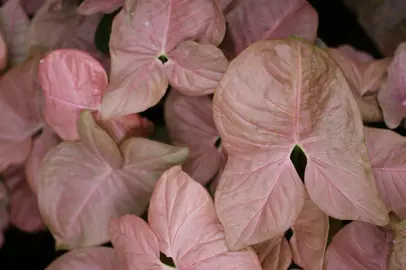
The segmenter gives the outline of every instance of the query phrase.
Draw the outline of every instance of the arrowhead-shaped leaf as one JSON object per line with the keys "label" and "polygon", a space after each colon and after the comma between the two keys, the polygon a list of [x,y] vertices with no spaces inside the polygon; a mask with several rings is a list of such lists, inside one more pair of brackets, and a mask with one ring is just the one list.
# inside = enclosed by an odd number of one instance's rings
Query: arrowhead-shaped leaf
{"label": "arrowhead-shaped leaf", "polygon": [[387,82],[378,93],[378,100],[383,112],[384,119],[387,126],[392,129],[398,127],[402,120],[406,115],[406,80],[404,75],[406,56],[406,42],[400,44],[397,48],[393,59],[388,69],[388,73]]}
{"label": "arrowhead-shaped leaf", "polygon": [[109,247],[91,247],[87,248],[79,249],[66,253],[58,258],[49,265],[45,270],[107,270],[118,270],[120,269],[118,260],[115,253],[114,249]]}
{"label": "arrowhead-shaped leaf", "polygon": [[257,41],[267,39],[279,39],[288,37],[294,35],[305,38],[311,42],[315,42],[317,35],[318,21],[318,17],[317,13],[311,5],[305,0],[271,0],[273,1],[262,0],[228,1],[224,0],[222,4],[227,23],[227,32],[221,47],[230,60],[236,56],[251,44]]}
{"label": "arrowhead-shaped leaf", "polygon": [[[158,259],[158,248],[167,256],[173,258],[176,268],[181,270],[202,269],[261,269],[258,259],[254,252],[250,249],[233,252],[229,252],[226,243],[223,229],[216,215],[213,202],[206,190],[182,171],[180,166],[174,166],[162,175],[156,186],[150,204],[148,218],[151,229],[140,218],[128,216],[112,222],[110,233],[114,247],[122,251],[123,264],[127,265],[127,269],[147,269],[165,269]],[[136,260],[132,254],[142,254],[142,260]]]}
{"label": "arrowhead-shaped leaf", "polygon": [[141,138],[134,138],[124,141],[119,148],[109,135],[97,126],[89,111],[84,111],[78,123],[78,130],[80,137],[80,142],[63,142],[48,153],[43,160],[38,183],[38,193],[40,209],[45,221],[55,238],[58,247],[69,249],[101,244],[108,241],[107,229],[110,219],[127,214],[141,215],[145,210],[155,184],[159,177],[167,168],[181,163],[186,159],[188,152],[185,148],[178,148]]}
{"label": "arrowhead-shaped leaf", "polygon": [[[102,106],[102,113],[104,118],[140,112],[157,104],[164,95],[168,86],[168,75],[170,75],[169,82],[174,84],[179,90],[196,95],[202,95],[213,92],[214,88],[226,66],[227,61],[221,51],[215,47],[220,43],[224,36],[226,23],[216,0],[189,0],[180,2],[168,0],[162,1],[131,0],[125,2],[124,9],[114,18],[110,43],[110,50],[112,62],[111,69],[111,85],[106,91]],[[194,53],[190,57],[185,58],[189,53]]]}
{"label": "arrowhead-shaped leaf", "polygon": [[292,150],[296,145],[300,146],[307,158],[307,165],[304,178],[310,197],[323,212],[338,219],[358,219],[381,225],[388,224],[388,216],[376,190],[365,144],[361,116],[355,101],[339,67],[325,51],[297,38],[284,40],[274,40],[260,41],[250,46],[233,61],[217,87],[214,98],[214,119],[224,146],[229,156],[216,193],[216,207],[219,218],[225,228],[228,244],[233,249],[237,249],[273,238],[283,233],[294,224],[302,209],[304,198],[304,188],[289,158]]}
{"label": "arrowhead-shaped leaf", "polygon": [[388,269],[388,261],[391,251],[391,247],[393,236],[393,234],[391,230],[379,227],[365,222],[357,221],[353,221],[338,232],[334,237],[326,252],[324,267],[325,270],[339,270],[343,269],[354,270],[362,269],[369,270],[384,270]]}
{"label": "arrowhead-shaped leaf", "polygon": [[64,140],[76,140],[80,137],[77,132],[76,123],[82,110],[87,109],[95,111],[99,109],[104,91],[108,84],[107,75],[100,63],[88,54],[79,50],[67,49],[60,49],[52,52],[40,61],[39,74],[40,83],[45,96],[44,117],[48,125]]}
{"label": "arrowhead-shaped leaf", "polygon": [[164,111],[166,126],[173,145],[186,146],[190,149],[190,154],[183,166],[183,170],[191,176],[195,180],[204,185],[211,180],[218,171],[220,167],[220,159],[222,151],[217,148],[215,144],[219,137],[219,135],[214,123],[213,118],[212,102],[210,98],[206,96],[196,97],[188,96],[173,90],[169,94],[165,104],[165,111]]}
{"label": "arrowhead-shaped leaf", "polygon": [[379,194],[385,205],[388,211],[392,211],[402,219],[406,219],[406,170],[405,166],[406,162],[406,138],[392,131],[365,127],[365,137],[370,159],[376,182],[376,184]]}

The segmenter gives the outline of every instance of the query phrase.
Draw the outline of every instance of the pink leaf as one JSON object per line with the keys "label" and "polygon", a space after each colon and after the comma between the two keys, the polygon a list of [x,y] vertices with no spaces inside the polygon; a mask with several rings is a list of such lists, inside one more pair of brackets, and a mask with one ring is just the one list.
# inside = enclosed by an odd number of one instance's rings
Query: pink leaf
{"label": "pink leaf", "polygon": [[52,52],[42,59],[39,68],[39,75],[41,86],[43,90],[45,98],[44,116],[47,123],[59,136],[65,140],[75,140],[79,138],[76,127],[76,123],[79,118],[80,112],[85,109],[94,110],[98,110],[104,90],[108,85],[107,76],[101,64],[85,52],[71,49],[60,49]]}
{"label": "pink leaf", "polygon": [[169,94],[165,104],[165,109],[164,113],[166,126],[173,145],[186,146],[190,149],[190,155],[183,165],[183,169],[195,180],[204,185],[211,180],[218,171],[220,167],[220,163],[221,149],[216,148],[215,143],[219,136],[214,123],[213,118],[212,102],[208,96],[195,97],[187,96],[176,91],[172,90]]}
{"label": "pink leaf", "polygon": [[215,194],[216,191],[221,178],[222,174],[227,163],[228,157],[226,152],[223,147],[222,150],[220,157],[220,160],[219,169],[217,173],[210,183],[210,191],[213,193],[211,194]]}
{"label": "pink leaf", "polygon": [[26,37],[28,30],[29,24],[29,20],[28,16],[21,5],[20,0],[8,0],[0,9],[0,29],[3,35],[7,45],[8,49],[10,63],[13,65],[23,62],[27,56],[26,41]]}
{"label": "pink leaf", "polygon": [[288,269],[292,262],[292,254],[291,249],[288,242],[284,236],[279,236],[259,244],[254,245],[254,249],[258,255],[262,266],[264,270],[284,270]]}
{"label": "pink leaf", "polygon": [[383,116],[376,97],[376,93],[381,86],[386,76],[386,70],[389,63],[389,58],[380,60],[371,60],[362,52],[357,51],[353,48],[348,46],[344,46],[337,49],[328,49],[328,51],[340,67],[349,85],[355,99],[361,112],[363,120],[366,122],[377,122],[382,120]]}
{"label": "pink leaf", "polygon": [[9,224],[9,215],[8,211],[9,203],[9,198],[7,190],[3,182],[1,180],[0,183],[0,249],[4,243],[4,238],[3,233],[7,228]]}
{"label": "pink leaf", "polygon": [[379,194],[385,205],[388,211],[392,211],[398,215],[401,219],[406,219],[406,171],[405,167],[406,159],[406,138],[394,132],[387,130],[365,127],[365,138],[369,153],[371,165],[375,176],[376,184]]}
{"label": "pink leaf", "polygon": [[108,241],[107,229],[110,219],[127,214],[134,214],[139,215],[143,213],[150,198],[153,188],[161,173],[171,166],[182,163],[186,159],[188,152],[186,148],[178,148],[141,138],[134,138],[124,141],[119,148],[111,137],[104,131],[97,126],[89,111],[83,111],[78,124],[80,142],[63,142],[47,154],[44,159],[38,180],[38,193],[40,210],[55,239],[58,248],[69,249],[101,244]]}
{"label": "pink leaf", "polygon": [[393,238],[393,234],[390,230],[367,223],[359,221],[353,221],[342,229],[334,236],[332,241],[326,252],[326,256],[324,264],[324,269],[329,270],[339,270],[343,269],[350,270],[357,270],[361,269],[370,270],[384,270],[388,269],[388,259],[391,252],[391,243]]}
{"label": "pink leaf", "polygon": [[5,182],[8,187],[10,195],[10,223],[12,224],[21,230],[28,232],[34,232],[39,231],[44,229],[44,223],[42,219],[41,215],[39,211],[37,197],[31,190],[26,181],[23,167],[16,167],[7,171],[4,175]]}
{"label": "pink leaf", "polygon": [[43,159],[47,152],[54,148],[62,141],[50,128],[46,127],[43,130],[41,135],[34,140],[33,146],[25,165],[25,174],[27,182],[31,190],[35,193],[37,193],[38,175]]}
{"label": "pink leaf", "polygon": [[82,3],[78,8],[78,10],[79,14],[86,15],[91,15],[95,13],[101,12],[106,13],[111,13],[118,9],[119,8],[124,5],[125,0],[86,0],[82,2]]}
{"label": "pink leaf", "polygon": [[260,41],[252,45],[233,60],[215,92],[213,107],[215,122],[229,157],[216,193],[216,207],[219,218],[225,228],[228,244],[234,249],[261,242],[279,235],[291,227],[301,211],[303,203],[304,190],[299,178],[289,158],[293,148],[297,145],[306,153],[307,165],[305,172],[305,183],[311,198],[323,212],[338,219],[358,219],[381,225],[388,224],[388,216],[376,190],[365,144],[361,116],[350,90],[339,68],[326,52],[298,38],[291,38],[286,40],[274,40]]}
{"label": "pink leaf", "polygon": [[406,115],[406,80],[404,74],[406,67],[405,63],[406,55],[406,42],[400,44],[397,48],[393,60],[388,69],[388,75],[387,82],[378,93],[378,100],[383,112],[384,119],[386,124],[389,128],[393,129],[399,126],[402,120]]}
{"label": "pink leaf", "polygon": [[224,13],[228,24],[226,35],[221,46],[225,51],[228,58],[233,58],[236,56],[251,44],[257,41],[267,39],[277,39],[286,38],[292,35],[300,36],[307,39],[311,42],[315,41],[317,36],[318,18],[317,13],[306,0],[292,0],[288,1],[282,0],[275,0],[271,1],[265,0],[246,0],[244,1],[233,1],[228,5],[223,4],[224,8]]}
{"label": "pink leaf", "polygon": [[116,270],[120,269],[118,260],[115,253],[114,249],[107,247],[91,247],[89,248],[79,249],[66,253],[58,258],[49,265],[46,270],[107,270]]}
{"label": "pink leaf", "polygon": [[339,50],[352,59],[357,62],[366,63],[370,62],[374,60],[375,60],[373,56],[368,53],[364,51],[361,51],[356,49],[350,45],[346,44],[339,46],[338,49]]}
{"label": "pink leaf", "polygon": [[226,70],[227,70],[228,62],[221,50],[211,44],[205,44],[201,45],[192,41],[185,41],[168,54],[169,61],[164,67],[169,80],[170,85],[177,90],[189,95],[198,96],[212,93],[218,82]]}
{"label": "pink leaf", "polygon": [[138,217],[133,215],[127,215],[117,219],[113,219],[110,223],[109,230],[109,235],[115,249],[122,265],[126,267],[122,269],[151,269],[149,270],[169,269],[164,264],[160,262],[159,244],[156,235],[145,221]]}
{"label": "pink leaf", "polygon": [[0,78],[0,105],[2,112],[2,116],[0,122],[0,151],[2,154],[0,160],[0,171],[2,171],[11,164],[20,164],[25,161],[29,154],[31,146],[31,136],[42,128],[42,121],[40,116],[41,96],[41,90],[38,83],[38,68],[39,58],[37,57],[28,61],[13,68]]}
{"label": "pink leaf", "polygon": [[406,258],[405,254],[406,244],[406,220],[400,221],[396,218],[394,218],[390,227],[393,231],[395,236],[392,242],[393,243],[391,252],[389,260],[389,265],[388,269],[393,270],[401,270],[405,269],[406,265]]}
{"label": "pink leaf", "polygon": [[5,41],[0,31],[0,71],[2,71],[7,67],[8,55],[8,49]]}
{"label": "pink leaf", "polygon": [[[254,252],[250,249],[233,252],[229,252],[226,243],[222,226],[217,218],[212,200],[206,190],[182,171],[180,166],[174,166],[162,175],[155,188],[150,204],[148,218],[152,230],[139,218],[132,216],[123,217],[112,222],[111,231],[113,245],[121,251],[122,262],[129,269],[165,269],[159,261],[158,247],[167,257],[172,257],[177,269],[183,270],[200,269],[261,269],[258,259]],[[137,256],[144,260],[136,260]]]}
{"label": "pink leaf", "polygon": [[100,60],[101,56],[94,43],[95,33],[103,14],[96,14],[89,16],[83,16],[77,13],[77,8],[76,1],[54,0],[47,0],[44,4],[38,11],[31,22],[28,32],[27,45],[30,51],[30,54],[34,54],[38,51],[47,52],[52,50],[65,48],[76,49],[88,52],[94,57]]}
{"label": "pink leaf", "polygon": [[303,269],[322,270],[324,258],[324,254],[326,247],[329,230],[329,217],[319,209],[307,195],[302,211],[292,228],[294,234],[290,240],[293,254],[293,259],[297,265],[301,266]]}
{"label": "pink leaf", "polygon": [[[209,45],[217,46],[223,38],[225,31],[225,22],[219,6],[216,0],[158,1],[128,0],[119,14],[114,18],[110,43],[110,52],[112,61],[111,70],[111,84],[104,97],[102,107],[103,118],[141,112],[157,104],[164,95],[168,86],[168,77],[165,73],[165,68],[170,76],[170,81],[183,90],[196,95],[203,95],[214,91],[214,87],[219,78],[219,74],[225,67],[226,60],[219,50]],[[191,59],[184,59],[184,55],[191,51],[199,53]],[[205,57],[214,63],[204,63],[202,57]],[[196,64],[204,66],[202,70],[195,70]],[[181,44],[185,41],[195,41],[201,45],[190,42]],[[172,72],[176,72],[176,77],[172,76]]]}

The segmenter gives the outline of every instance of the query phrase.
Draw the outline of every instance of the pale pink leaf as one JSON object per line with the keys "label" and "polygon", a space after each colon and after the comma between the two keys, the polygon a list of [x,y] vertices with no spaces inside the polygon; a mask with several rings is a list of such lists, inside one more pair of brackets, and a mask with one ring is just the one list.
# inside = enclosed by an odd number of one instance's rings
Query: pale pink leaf
{"label": "pale pink leaf", "polygon": [[211,194],[215,194],[223,172],[227,163],[228,157],[228,156],[224,148],[222,146],[221,150],[222,150],[220,157],[220,160],[219,169],[217,173],[211,181],[209,189],[210,187]]}
{"label": "pale pink leaf", "polygon": [[4,185],[3,181],[0,181],[0,249],[4,243],[4,239],[3,232],[8,228],[9,224],[9,212],[8,214],[9,206],[9,199],[8,192],[5,185]]}
{"label": "pale pink leaf", "polygon": [[307,195],[305,201],[302,211],[292,227],[293,235],[290,240],[291,248],[292,246],[293,259],[296,264],[304,269],[322,270],[329,229],[329,217],[319,209]]}
{"label": "pale pink leaf", "polygon": [[55,0],[46,0],[44,4],[37,12],[32,20],[28,30],[27,43],[30,55],[34,54],[38,51],[43,52],[47,52],[51,50],[66,48],[83,50],[89,53],[100,61],[101,56],[95,45],[94,39],[96,30],[103,15],[100,13],[89,16],[82,16],[77,11],[77,5],[75,1]]}
{"label": "pale pink leaf", "polygon": [[288,242],[284,236],[279,236],[261,243],[257,244],[253,246],[254,249],[258,255],[259,259],[264,270],[286,270],[291,265],[292,261],[292,252]]}
{"label": "pale pink leaf", "polygon": [[150,203],[148,215],[149,224],[156,235],[158,239],[160,249],[167,257],[172,257],[177,269],[261,269],[258,259],[254,252],[250,249],[242,250],[234,252],[230,252],[227,246],[223,229],[217,217],[212,199],[204,187],[195,181],[182,171],[180,166],[174,166],[163,174],[156,185]]}
{"label": "pale pink leaf", "polygon": [[169,80],[169,84],[177,90],[192,96],[199,96],[213,93],[218,82],[227,69],[228,61],[221,50],[211,44],[203,44],[201,45],[192,41],[187,41],[182,43],[168,54],[169,61],[164,67]]}
{"label": "pale pink leaf", "polygon": [[373,61],[375,58],[371,55],[365,51],[362,51],[357,49],[350,45],[346,44],[339,46],[338,49],[339,50],[344,53],[355,61],[357,61],[363,63],[367,63]]}
{"label": "pale pink leaf", "polygon": [[114,249],[109,247],[90,247],[88,248],[78,249],[64,254],[51,263],[45,270],[119,270],[121,269]]}
{"label": "pale pink leaf", "polygon": [[132,215],[126,215],[111,221],[109,227],[109,236],[119,258],[121,264],[125,270],[140,269],[158,270],[169,269],[169,267],[165,266],[160,260],[159,245],[158,240],[155,234],[147,223],[139,217]]}
{"label": "pale pink leaf", "polygon": [[101,64],[88,54],[79,50],[69,49],[60,49],[52,52],[41,60],[39,68],[39,79],[45,98],[44,117],[48,125],[64,140],[76,140],[79,138],[77,132],[76,123],[82,110],[87,109],[95,111],[99,109],[104,91],[108,84],[107,76]]}
{"label": "pale pink leaf", "polygon": [[0,9],[0,30],[2,33],[6,42],[8,49],[9,56],[9,60],[11,65],[15,65],[24,61],[27,57],[26,37],[27,35],[29,24],[29,20],[28,16],[21,5],[20,0],[8,0]]}
{"label": "pale pink leaf", "polygon": [[228,58],[233,58],[246,48],[251,44],[257,41],[267,39],[279,39],[288,37],[294,35],[305,38],[311,42],[315,41],[317,37],[318,19],[317,13],[311,5],[305,0],[292,0],[288,1],[282,0],[246,0],[244,1],[233,1],[223,9],[227,23],[227,32],[221,47],[225,52]]}
{"label": "pale pink leaf", "polygon": [[42,131],[42,133],[38,137],[34,139],[33,146],[25,165],[25,174],[27,182],[31,190],[35,193],[37,192],[38,175],[43,159],[47,152],[58,145],[62,140],[57,136],[53,130],[46,126]]}
{"label": "pale pink leaf", "polygon": [[376,182],[376,184],[379,194],[385,205],[388,211],[392,211],[402,219],[406,219],[406,170],[405,166],[406,160],[406,138],[392,131],[388,130],[365,127],[364,131],[370,159]]}
{"label": "pale pink leaf", "polygon": [[169,94],[164,107],[164,113],[166,126],[173,145],[186,146],[190,149],[190,154],[183,166],[183,170],[191,176],[195,180],[204,185],[213,178],[220,168],[220,158],[222,151],[216,148],[215,143],[219,136],[214,123],[213,118],[212,102],[210,98],[206,96],[197,97],[187,96],[176,91],[172,90]]}
{"label": "pale pink leaf", "polygon": [[91,15],[95,13],[101,12],[106,13],[111,13],[118,9],[119,8],[124,5],[125,0],[84,0],[78,8],[79,15],[80,14],[85,15]]}
{"label": "pale pink leaf", "polygon": [[8,55],[8,50],[7,45],[5,41],[1,32],[0,33],[0,71],[2,71],[7,67]]}
{"label": "pale pink leaf", "polygon": [[21,230],[28,232],[34,232],[39,231],[45,228],[41,215],[39,211],[37,197],[30,189],[26,180],[23,167],[22,166],[11,168],[4,173],[4,180],[8,188],[10,196],[10,205],[9,209],[10,213],[10,223],[12,224]]}
{"label": "pale pink leaf", "polygon": [[404,75],[406,68],[405,62],[406,56],[406,42],[400,44],[397,48],[393,59],[388,69],[388,73],[387,82],[378,93],[378,101],[382,109],[384,118],[386,124],[389,128],[393,129],[399,126],[401,122],[406,115],[406,78]]}
{"label": "pale pink leaf", "polygon": [[[216,0],[160,1],[130,0],[125,2],[124,9],[114,18],[110,42],[110,52],[112,61],[111,70],[110,85],[103,100],[102,113],[104,118],[140,112],[158,103],[165,93],[168,86],[168,79],[164,69],[165,65],[171,65],[171,51],[178,58],[188,50],[188,46],[180,45],[184,48],[177,52],[176,47],[185,41],[192,40],[200,44],[211,44],[216,46],[222,41],[225,31],[225,21],[219,6]],[[204,87],[211,86],[217,75],[205,79],[194,74],[193,81],[182,81],[183,85],[190,83],[190,89],[202,89],[200,83],[205,83]],[[216,67],[204,63],[206,68],[210,66],[214,68],[212,72],[216,74],[221,70],[217,67],[220,57],[213,57]],[[208,46],[198,50],[199,54],[193,61],[201,62],[201,54],[206,55]],[[180,73],[176,76],[190,76],[190,72],[185,73],[185,69],[178,67]],[[196,63],[184,61],[186,59],[178,59],[182,64],[186,63],[190,69]],[[210,51],[214,51],[219,56],[219,52],[211,47]],[[176,78],[175,83],[179,83]],[[206,90],[201,95],[205,94]]]}
{"label": "pale pink leaf", "polygon": [[180,164],[186,159],[188,152],[185,148],[178,148],[141,138],[134,138],[124,141],[119,148],[108,134],[97,126],[89,111],[83,111],[77,127],[81,140],[77,142],[65,142],[48,152],[43,161],[38,180],[38,193],[40,209],[45,221],[56,240],[57,247],[67,249],[101,244],[108,241],[107,229],[110,219],[127,214],[141,215],[145,210],[155,184],[162,172],[174,165]]}
{"label": "pale pink leaf", "polygon": [[289,150],[281,147],[268,148],[269,151],[255,154],[233,155],[228,156],[227,164],[221,176],[215,195],[217,213],[224,227],[229,247],[235,251],[249,245],[253,245],[278,236],[288,230],[294,223],[303,207],[304,195],[304,187],[289,158]]}
{"label": "pale pink leaf", "polygon": [[325,51],[296,37],[284,40],[269,40],[256,42],[234,59],[216,89],[213,106],[214,119],[225,149],[229,156],[228,163],[223,173],[216,194],[216,207],[220,220],[225,228],[228,244],[235,248],[264,241],[282,233],[291,226],[299,214],[303,203],[303,186],[289,158],[293,148],[298,144],[305,153],[308,160],[304,179],[311,198],[324,213],[339,219],[360,219],[380,225],[388,224],[388,216],[375,187],[366,147],[364,143],[363,124],[355,101],[340,69]]}
{"label": "pale pink leaf", "polygon": [[39,58],[36,57],[9,70],[4,76],[0,78],[0,104],[2,115],[0,122],[0,151],[2,154],[0,160],[0,171],[4,170],[11,164],[20,164],[25,161],[29,154],[31,146],[31,137],[42,128],[42,122],[40,109],[41,105],[41,90],[38,81],[38,68]]}
{"label": "pale pink leaf", "polygon": [[392,240],[394,236],[391,230],[373,225],[365,222],[357,221],[353,221],[338,232],[333,238],[331,243],[327,249],[325,257],[324,268],[326,270],[384,270],[388,269],[388,260],[391,252]]}

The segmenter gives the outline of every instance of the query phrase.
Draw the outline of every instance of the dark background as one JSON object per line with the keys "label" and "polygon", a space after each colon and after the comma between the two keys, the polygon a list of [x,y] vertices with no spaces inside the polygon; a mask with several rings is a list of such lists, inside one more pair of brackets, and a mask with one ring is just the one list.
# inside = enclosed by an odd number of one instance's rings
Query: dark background
{"label": "dark background", "polygon": [[[347,43],[357,48],[368,52],[378,58],[382,57],[373,43],[366,35],[362,28],[358,24],[354,14],[349,11],[339,0],[308,0],[319,13],[319,27],[318,36],[330,47],[335,47],[342,44]],[[5,244],[0,251],[0,270],[18,270],[22,269],[37,270],[43,270],[50,262],[64,252],[55,252],[53,239],[49,232],[46,231],[33,234],[25,233],[15,228],[11,227],[5,234]],[[99,48],[105,52],[108,48],[108,33],[110,30],[112,15],[106,15],[99,28],[96,38],[96,42]],[[162,106],[159,105],[142,114],[157,124],[163,123],[162,110]]]}

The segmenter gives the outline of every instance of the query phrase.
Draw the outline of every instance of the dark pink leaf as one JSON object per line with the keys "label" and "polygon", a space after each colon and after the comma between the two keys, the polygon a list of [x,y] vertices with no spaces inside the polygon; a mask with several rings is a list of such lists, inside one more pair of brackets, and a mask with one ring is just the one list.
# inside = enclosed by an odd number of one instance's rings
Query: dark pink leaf
{"label": "dark pink leaf", "polygon": [[169,84],[177,90],[192,96],[198,96],[213,93],[214,89],[224,73],[227,70],[228,62],[221,50],[211,44],[205,44],[201,45],[192,41],[186,41],[175,48],[168,54],[169,62],[163,66],[168,77]]}
{"label": "dark pink leaf", "polygon": [[89,111],[83,111],[78,124],[78,130],[81,140],[77,142],[64,142],[48,152],[43,161],[38,181],[38,193],[40,209],[46,223],[54,236],[58,248],[70,249],[101,244],[108,241],[107,229],[110,219],[127,214],[141,215],[145,210],[155,184],[162,172],[174,165],[182,163],[187,157],[188,151],[184,148],[178,148],[141,138],[134,138],[124,141],[119,148],[111,137],[103,130],[97,126]]}
{"label": "dark pink leaf", "polygon": [[100,112],[96,118],[99,125],[114,139],[117,144],[119,144],[124,140],[133,137],[147,137],[153,132],[154,128],[154,124],[146,118],[142,117],[138,114],[132,114],[116,117],[111,118],[107,120],[100,119]]}
{"label": "dark pink leaf", "polygon": [[[140,218],[129,216],[113,221],[110,232],[113,244],[121,253],[122,263],[129,269],[166,269],[159,259],[158,247],[166,256],[173,258],[176,268],[181,270],[202,269],[257,269],[261,269],[258,259],[254,252],[250,249],[234,252],[230,252],[227,247],[223,229],[216,215],[212,199],[203,186],[191,179],[186,173],[182,171],[180,166],[174,166],[163,174],[156,185],[149,207],[148,218],[152,231]],[[136,260],[137,256],[144,260]]]}
{"label": "dark pink leaf", "polygon": [[306,193],[305,202],[301,213],[295,223],[292,227],[293,235],[290,240],[291,248],[292,246],[293,259],[295,263],[304,269],[322,270],[329,229],[329,217],[318,208]]}
{"label": "dark pink leaf", "polygon": [[233,58],[246,48],[251,44],[257,41],[267,39],[277,39],[286,38],[292,35],[300,36],[312,42],[316,41],[318,24],[318,14],[306,0],[274,0],[270,1],[266,0],[247,0],[243,1],[232,1],[227,5],[223,3],[224,8],[223,11],[225,15],[227,23],[227,33],[221,46],[229,59]]}
{"label": "dark pink leaf", "polygon": [[2,247],[4,243],[4,239],[3,232],[8,228],[9,224],[9,212],[8,214],[9,206],[9,198],[7,190],[3,182],[4,181],[0,181],[0,248]]}
{"label": "dark pink leaf", "polygon": [[95,111],[99,109],[103,93],[108,84],[107,76],[101,64],[88,54],[79,50],[67,49],[60,49],[52,52],[41,60],[39,68],[39,77],[45,98],[44,117],[48,125],[64,140],[75,140],[79,138],[77,132],[76,123],[82,110],[87,109]]}
{"label": "dark pink leaf", "polygon": [[225,149],[229,157],[216,193],[216,207],[220,220],[225,228],[228,244],[234,249],[262,242],[282,234],[293,225],[300,213],[304,200],[304,188],[290,160],[290,152],[297,144],[306,153],[307,163],[304,178],[310,197],[323,212],[338,219],[358,219],[385,226],[388,222],[387,213],[374,185],[374,178],[372,173],[364,140],[363,125],[360,113],[340,69],[324,50],[310,44],[298,37],[284,40],[272,40],[260,41],[250,46],[233,61],[216,89],[213,106],[214,119]]}
{"label": "dark pink leaf", "polygon": [[291,249],[288,242],[284,236],[279,236],[274,238],[253,246],[254,249],[258,255],[262,266],[264,270],[286,270],[291,265],[292,261],[292,254]]}
{"label": "dark pink leaf", "polygon": [[9,190],[10,196],[10,205],[9,209],[10,213],[10,223],[12,224],[21,230],[28,232],[34,232],[39,231],[45,228],[41,215],[39,211],[37,197],[31,190],[26,180],[23,167],[16,167],[6,171],[4,174],[4,180]]}
{"label": "dark pink leaf", "polygon": [[371,164],[374,174],[378,191],[381,198],[385,204],[388,211],[392,211],[398,215],[402,220],[406,218],[406,170],[405,166],[406,160],[406,138],[394,132],[387,130],[365,127],[365,138],[368,149]]}
{"label": "dark pink leaf", "polygon": [[62,140],[57,136],[53,130],[47,127],[42,130],[41,135],[34,139],[33,147],[27,160],[25,166],[25,174],[27,182],[31,190],[35,193],[37,193],[38,175],[43,159],[47,152],[57,146]]}
{"label": "dark pink leaf", "polygon": [[184,171],[190,175],[195,180],[204,185],[211,180],[218,171],[220,167],[220,163],[221,149],[217,149],[215,144],[219,137],[219,135],[214,123],[213,118],[212,101],[208,96],[194,97],[185,95],[174,90],[172,90],[167,98],[164,109],[164,113],[167,130],[173,145],[186,146],[190,149],[190,154],[183,166]]}
{"label": "dark pink leaf", "polygon": [[347,46],[344,46],[337,49],[328,49],[328,51],[340,67],[349,85],[355,99],[361,112],[363,120],[366,122],[377,122],[383,120],[382,112],[377,100],[376,93],[378,91],[385,79],[387,74],[386,70],[389,63],[389,58],[380,60],[367,60],[367,55],[357,51],[351,47]]}
{"label": "dark pink leaf", "polygon": [[384,270],[388,269],[388,261],[391,251],[391,247],[393,236],[393,234],[391,230],[376,226],[365,222],[357,221],[353,221],[342,229],[334,236],[332,241],[327,250],[324,265],[324,269],[329,270]]}
{"label": "dark pink leaf", "polygon": [[76,1],[54,0],[47,0],[43,6],[38,11],[31,22],[28,33],[27,41],[27,45],[30,51],[30,54],[34,54],[38,51],[47,52],[52,50],[65,48],[76,49],[88,52],[94,57],[101,61],[101,56],[94,43],[95,33],[103,14],[100,13],[89,16],[82,16],[77,11]]}
{"label": "dark pink leaf", "polygon": [[[198,96],[214,91],[215,82],[212,80],[218,80],[219,72],[224,69],[225,58],[216,47],[223,39],[225,31],[225,22],[219,6],[216,0],[159,1],[130,0],[125,2],[124,9],[114,18],[110,43],[110,51],[112,62],[111,69],[110,86],[106,91],[102,106],[102,113],[105,118],[133,113],[137,113],[157,104],[164,95],[168,86],[168,78],[164,69],[171,75],[170,80],[183,90]],[[183,59],[191,50],[199,54],[189,59]],[[205,63],[201,57],[206,56],[206,60],[211,59],[214,63]],[[200,44],[190,43],[181,44],[185,41],[194,41]],[[199,65],[200,70],[195,70],[196,64]],[[176,76],[172,77],[172,72],[176,72]]]}
{"label": "dark pink leaf", "polygon": [[71,251],[59,257],[48,266],[45,270],[116,270],[120,269],[119,263],[115,253],[114,249],[109,247],[89,247],[91,248],[76,249],[78,250]]}
{"label": "dark pink leaf", "polygon": [[38,68],[39,58],[37,57],[28,61],[13,68],[0,78],[0,105],[2,112],[2,116],[0,122],[0,151],[2,154],[0,160],[0,171],[2,171],[11,164],[20,164],[25,161],[29,154],[31,146],[31,136],[42,128],[42,121],[40,116],[41,96],[41,90],[38,81]]}
{"label": "dark pink leaf", "polygon": [[91,15],[95,13],[101,12],[106,13],[111,13],[118,9],[119,8],[124,5],[125,0],[86,0],[82,2],[82,3],[78,8],[78,10],[79,14],[86,15]]}
{"label": "dark pink leaf", "polygon": [[0,29],[6,42],[8,48],[9,58],[11,65],[15,65],[24,61],[27,57],[26,37],[27,35],[29,24],[29,20],[28,16],[21,5],[20,0],[8,0],[0,9]]}
{"label": "dark pink leaf", "polygon": [[388,73],[387,82],[378,93],[378,100],[383,112],[384,119],[387,126],[392,129],[398,127],[401,122],[406,115],[406,77],[404,76],[404,72],[406,68],[405,61],[406,63],[406,42],[400,44],[396,50],[394,57],[388,69]]}

